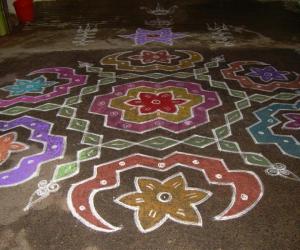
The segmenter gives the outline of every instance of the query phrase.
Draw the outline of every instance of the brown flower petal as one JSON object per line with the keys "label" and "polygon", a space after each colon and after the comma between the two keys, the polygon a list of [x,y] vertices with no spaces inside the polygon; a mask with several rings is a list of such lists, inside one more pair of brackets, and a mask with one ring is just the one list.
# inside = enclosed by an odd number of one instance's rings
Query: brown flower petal
{"label": "brown flower petal", "polygon": [[146,207],[140,207],[136,216],[137,224],[141,231],[144,232],[149,232],[154,230],[164,223],[166,217],[164,212],[157,210],[153,208],[150,208],[150,210],[148,206]]}
{"label": "brown flower petal", "polygon": [[153,193],[153,192],[161,187],[161,183],[158,181],[153,179],[147,178],[138,178],[137,184],[141,191],[146,193],[149,192]]}
{"label": "brown flower petal", "polygon": [[144,203],[145,203],[144,195],[141,193],[137,193],[137,192],[135,193],[131,193],[124,195],[123,195],[119,197],[115,200],[116,202],[122,205],[136,207],[140,206]]}
{"label": "brown flower petal", "polygon": [[177,190],[175,189],[182,190],[185,188],[186,184],[186,182],[184,178],[181,174],[178,175],[170,179],[165,182],[164,182],[163,186],[167,188],[173,189],[175,193],[179,191],[175,191]]}
{"label": "brown flower petal", "polygon": [[176,209],[169,213],[171,218],[176,221],[180,223],[187,224],[197,225],[202,226],[202,221],[201,216],[199,212],[196,208],[194,208],[191,206],[185,206],[187,207],[181,206],[183,207],[177,207]]}
{"label": "brown flower petal", "polygon": [[187,189],[189,190],[185,190],[183,195],[183,199],[188,201],[190,203],[197,203],[204,199],[206,200],[206,199],[209,194],[210,197],[210,193],[208,192],[201,191],[192,189]]}

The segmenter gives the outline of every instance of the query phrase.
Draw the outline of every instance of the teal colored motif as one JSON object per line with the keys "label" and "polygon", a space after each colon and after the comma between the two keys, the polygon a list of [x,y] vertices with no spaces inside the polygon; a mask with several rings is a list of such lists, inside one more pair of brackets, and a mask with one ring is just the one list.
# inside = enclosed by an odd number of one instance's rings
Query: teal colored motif
{"label": "teal colored motif", "polygon": [[248,131],[256,143],[261,144],[274,144],[280,149],[282,153],[290,156],[291,157],[300,158],[300,142],[295,137],[291,135],[277,134],[271,129],[281,123],[275,116],[278,112],[282,111],[286,111],[291,112],[300,110],[300,101],[293,104],[285,103],[273,103],[269,105],[254,112],[254,115],[260,120],[253,125],[247,128]]}
{"label": "teal colored motif", "polygon": [[18,79],[16,79],[15,83],[12,85],[6,86],[2,88],[1,89],[5,91],[9,91],[9,96],[17,96],[29,93],[43,93],[46,88],[54,85],[58,83],[54,81],[47,81],[46,77],[42,75],[32,80]]}

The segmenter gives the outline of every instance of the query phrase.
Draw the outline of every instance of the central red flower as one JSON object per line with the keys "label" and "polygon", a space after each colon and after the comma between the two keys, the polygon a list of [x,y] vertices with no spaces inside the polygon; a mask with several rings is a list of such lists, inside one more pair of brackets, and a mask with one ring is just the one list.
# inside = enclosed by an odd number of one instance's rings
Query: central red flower
{"label": "central red flower", "polygon": [[186,102],[186,100],[178,99],[173,100],[173,97],[171,93],[166,92],[166,93],[155,94],[149,93],[140,93],[139,96],[140,99],[136,99],[128,101],[127,103],[134,106],[142,106],[139,111],[142,113],[151,113],[155,112],[159,110],[168,113],[173,113],[177,112],[177,106]]}

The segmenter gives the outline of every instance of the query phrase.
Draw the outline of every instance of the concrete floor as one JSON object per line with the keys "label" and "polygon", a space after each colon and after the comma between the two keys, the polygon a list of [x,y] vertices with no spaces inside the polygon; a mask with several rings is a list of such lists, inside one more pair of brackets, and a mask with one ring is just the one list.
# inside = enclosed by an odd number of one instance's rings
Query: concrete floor
{"label": "concrete floor", "polygon": [[89,1],[44,2],[36,4],[37,20],[0,39],[0,245],[0,249],[180,249],[299,249],[300,243],[300,104],[300,20],[298,10],[289,8],[279,3],[258,3],[251,1],[177,1],[162,1],[159,9],[153,1]]}

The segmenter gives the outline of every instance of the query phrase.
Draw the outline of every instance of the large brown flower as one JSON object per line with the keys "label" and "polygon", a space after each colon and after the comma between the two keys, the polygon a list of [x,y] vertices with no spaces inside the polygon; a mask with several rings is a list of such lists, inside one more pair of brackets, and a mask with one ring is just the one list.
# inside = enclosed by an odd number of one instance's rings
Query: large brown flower
{"label": "large brown flower", "polygon": [[187,187],[186,179],[182,173],[178,173],[168,178],[161,182],[159,180],[147,177],[137,177],[135,180],[135,184],[137,191],[125,194],[117,198],[115,202],[129,209],[135,210],[135,222],[140,231],[146,233],[154,230],[158,228],[168,219],[170,219],[181,224],[202,226],[202,218],[196,206],[205,201],[212,195],[212,193],[198,188],[193,188]]}

